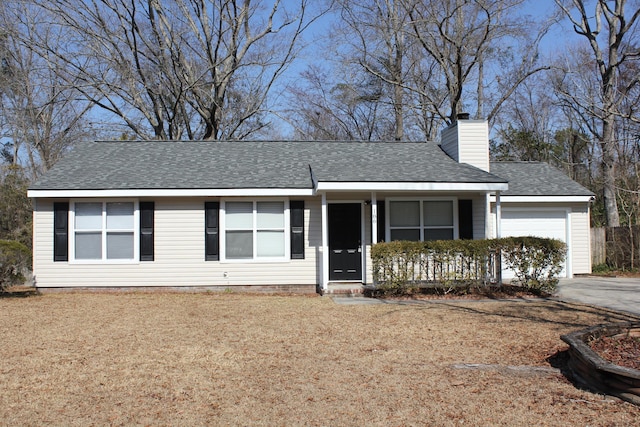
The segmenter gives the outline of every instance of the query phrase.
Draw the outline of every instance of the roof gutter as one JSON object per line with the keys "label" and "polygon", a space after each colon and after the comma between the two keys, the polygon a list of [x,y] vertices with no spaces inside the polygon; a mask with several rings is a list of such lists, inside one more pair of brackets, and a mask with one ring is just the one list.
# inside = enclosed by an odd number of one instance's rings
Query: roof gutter
{"label": "roof gutter", "polygon": [[[500,199],[502,203],[555,203],[586,202],[590,202],[594,200],[594,196],[590,195],[572,196],[511,196],[501,195]],[[492,204],[496,202],[496,197],[492,195],[491,200]]]}
{"label": "roof gutter", "polygon": [[505,191],[509,188],[507,183],[476,183],[454,182],[333,182],[319,181],[316,185],[317,191],[479,191],[483,192],[490,191]]}
{"label": "roof gutter", "polygon": [[265,196],[283,197],[286,196],[313,196],[316,192],[311,188],[240,188],[238,189],[101,189],[93,190],[89,189],[85,190],[28,190],[27,195],[31,198],[104,198],[151,197],[155,198],[162,197],[200,197]]}

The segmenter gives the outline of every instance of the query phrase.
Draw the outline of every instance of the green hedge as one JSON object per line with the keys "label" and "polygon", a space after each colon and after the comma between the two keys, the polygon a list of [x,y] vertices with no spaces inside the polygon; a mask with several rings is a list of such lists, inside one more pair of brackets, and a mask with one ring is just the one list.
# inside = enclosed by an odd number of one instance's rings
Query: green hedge
{"label": "green hedge", "polygon": [[445,291],[463,286],[482,286],[495,283],[500,281],[500,266],[512,269],[516,275],[511,282],[538,292],[553,292],[558,281],[557,276],[562,269],[566,247],[564,243],[558,240],[529,237],[509,237],[509,238],[478,240],[456,240],[417,242],[403,241],[386,242],[373,245],[371,254],[373,265],[374,281],[378,289],[389,294],[401,294],[413,292],[419,287],[429,286],[440,288]]}
{"label": "green hedge", "polygon": [[24,272],[30,268],[31,262],[31,252],[26,246],[19,242],[7,240],[0,240],[0,291],[4,291],[7,287],[24,283],[25,279]]}
{"label": "green hedge", "polygon": [[534,290],[550,293],[554,291],[559,279],[558,274],[562,271],[566,253],[566,244],[558,239],[548,239],[529,236],[525,237],[513,237],[498,239],[499,245],[502,250],[502,266],[512,269],[515,275],[512,283]]}

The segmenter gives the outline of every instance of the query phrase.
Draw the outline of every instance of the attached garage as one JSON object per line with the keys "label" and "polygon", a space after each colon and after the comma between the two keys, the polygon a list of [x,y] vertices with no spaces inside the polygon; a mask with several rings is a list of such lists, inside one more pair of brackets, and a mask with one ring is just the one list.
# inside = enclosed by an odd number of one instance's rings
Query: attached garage
{"label": "attached garage", "polygon": [[570,241],[568,235],[567,220],[568,214],[567,209],[538,209],[534,210],[527,208],[513,208],[503,207],[502,212],[502,236],[525,236],[527,235],[539,237],[560,239],[566,243]]}
{"label": "attached garage", "polygon": [[[487,235],[497,237],[499,228],[501,236],[533,236],[559,239],[567,244],[567,261],[562,275],[571,278],[574,274],[591,274],[590,229],[590,208],[594,195],[588,190],[569,178],[561,171],[541,162],[491,162],[491,172],[508,180],[509,188],[500,194],[500,228],[497,223],[497,196],[491,197],[491,222]],[[509,278],[508,272],[502,277]]]}
{"label": "attached garage", "polygon": [[[502,220],[501,224],[502,228],[501,232],[503,237],[517,236],[531,236],[558,239],[566,243],[568,248],[567,257],[571,259],[571,237],[570,228],[568,224],[570,216],[570,209],[562,208],[539,208],[537,209],[525,208],[502,207]],[[572,277],[571,267],[571,263],[565,264],[566,267],[561,274],[567,277]]]}

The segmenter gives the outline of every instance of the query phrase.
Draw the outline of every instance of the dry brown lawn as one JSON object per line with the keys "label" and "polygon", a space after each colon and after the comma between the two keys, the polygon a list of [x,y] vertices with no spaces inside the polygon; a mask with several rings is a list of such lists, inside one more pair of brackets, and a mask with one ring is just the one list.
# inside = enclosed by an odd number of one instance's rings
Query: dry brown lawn
{"label": "dry brown lawn", "polygon": [[181,293],[57,293],[34,297],[0,299],[0,425],[78,425],[369,425],[588,426],[640,426],[640,408],[616,399],[577,389],[546,360],[564,347],[559,335],[598,323],[628,320],[625,316],[580,305],[538,300],[522,302],[424,302],[419,304],[337,305],[327,297]]}

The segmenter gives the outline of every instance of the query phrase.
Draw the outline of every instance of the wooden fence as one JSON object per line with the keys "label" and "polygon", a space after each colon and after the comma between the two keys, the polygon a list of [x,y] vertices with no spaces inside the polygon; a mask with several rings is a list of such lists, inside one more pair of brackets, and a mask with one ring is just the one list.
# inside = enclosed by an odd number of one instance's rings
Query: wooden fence
{"label": "wooden fence", "polygon": [[593,266],[604,264],[606,263],[606,231],[605,227],[600,227],[596,228],[591,228],[591,258]]}
{"label": "wooden fence", "polygon": [[591,229],[591,247],[592,265],[597,265],[605,263],[614,268],[623,270],[640,268],[640,226],[634,226],[632,227],[603,227]]}

